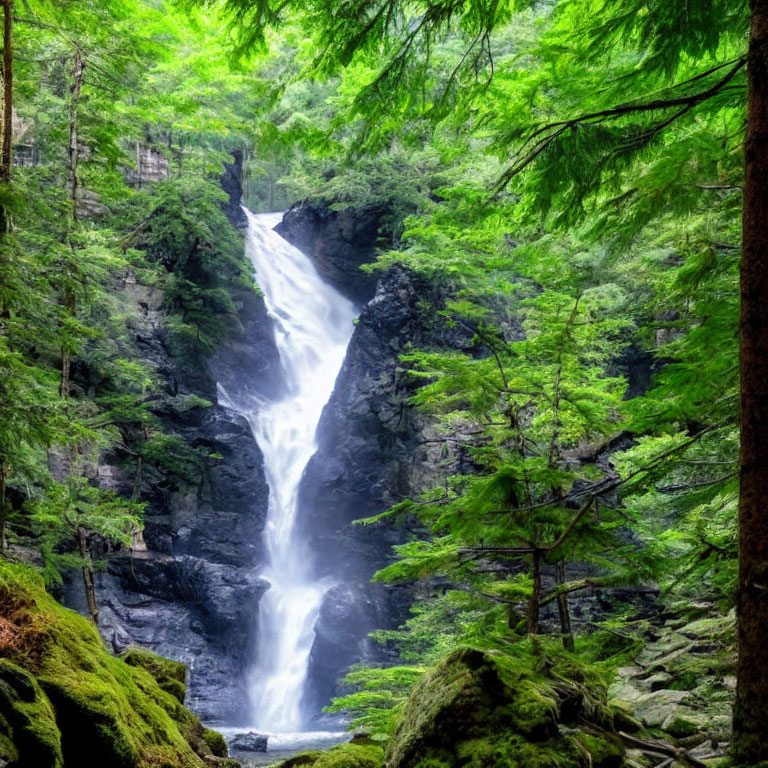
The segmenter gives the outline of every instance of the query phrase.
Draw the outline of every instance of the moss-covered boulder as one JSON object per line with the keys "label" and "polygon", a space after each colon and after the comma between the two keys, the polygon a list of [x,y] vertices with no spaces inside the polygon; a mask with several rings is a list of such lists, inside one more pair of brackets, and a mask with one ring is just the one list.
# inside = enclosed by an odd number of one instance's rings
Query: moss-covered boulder
{"label": "moss-covered boulder", "polygon": [[439,663],[433,671],[420,681],[407,701],[388,748],[385,761],[386,768],[578,768],[585,766],[596,768],[621,768],[625,753],[619,740],[611,734],[612,712],[606,705],[606,686],[599,677],[567,654],[534,642],[532,655],[515,657],[467,648],[458,650]]}
{"label": "moss-covered boulder", "polygon": [[212,755],[219,757],[228,757],[228,746],[224,736],[216,731],[208,729],[204,729],[202,736],[206,743]]}
{"label": "moss-covered boulder", "polygon": [[81,616],[62,607],[46,593],[41,579],[32,569],[0,562],[0,754],[17,768],[199,768],[220,764],[223,759],[214,755],[199,720],[182,706],[184,667],[144,652],[133,652],[130,662],[113,656],[106,650],[95,628]]}
{"label": "moss-covered boulder", "polygon": [[337,746],[327,751],[310,751],[301,753],[281,763],[280,768],[381,768],[384,757],[384,751],[380,746],[369,743],[345,743]]}
{"label": "moss-covered boulder", "polygon": [[0,725],[0,758],[10,764],[33,766],[37,768],[60,768],[63,764],[61,737],[57,725],[53,708],[34,678],[20,667],[5,659],[0,659]]}
{"label": "moss-covered boulder", "polygon": [[182,663],[163,658],[144,649],[132,648],[123,654],[122,658],[128,665],[145,669],[149,672],[163,690],[172,695],[182,704],[185,700],[186,690],[186,666]]}

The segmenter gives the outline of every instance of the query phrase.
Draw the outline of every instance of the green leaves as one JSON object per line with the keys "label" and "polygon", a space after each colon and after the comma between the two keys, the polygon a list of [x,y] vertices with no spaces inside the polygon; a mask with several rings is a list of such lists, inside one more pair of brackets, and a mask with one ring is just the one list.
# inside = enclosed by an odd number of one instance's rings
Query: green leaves
{"label": "green leaves", "polygon": [[86,563],[78,556],[65,551],[78,541],[81,529],[107,543],[128,546],[132,545],[134,535],[141,530],[141,516],[143,505],[128,501],[112,493],[90,486],[84,478],[70,477],[64,484],[54,483],[47,488],[44,497],[28,504],[28,518],[44,561],[43,573],[49,582],[61,582],[61,569],[72,567],[90,567],[90,562]]}
{"label": "green leaves", "polygon": [[383,668],[370,668],[359,665],[355,667],[344,677],[342,684],[346,687],[353,687],[358,689],[351,693],[334,699],[325,712],[343,712],[352,716],[351,728],[364,731],[375,741],[387,741],[391,736],[401,709],[414,685],[420,680],[427,670],[419,666],[394,666]]}

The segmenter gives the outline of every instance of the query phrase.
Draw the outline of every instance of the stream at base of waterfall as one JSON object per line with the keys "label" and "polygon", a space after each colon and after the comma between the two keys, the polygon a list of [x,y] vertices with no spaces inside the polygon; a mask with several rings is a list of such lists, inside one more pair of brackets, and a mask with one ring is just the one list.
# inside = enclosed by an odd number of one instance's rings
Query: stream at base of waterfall
{"label": "stream at base of waterfall", "polygon": [[256,655],[249,673],[250,721],[254,730],[271,736],[269,751],[304,747],[308,744],[344,740],[344,734],[307,732],[302,702],[316,622],[324,594],[332,582],[315,578],[306,532],[296,525],[301,477],[316,448],[316,431],[324,405],[328,402],[350,341],[357,312],[353,304],[320,278],[311,260],[272,230],[283,214],[254,214],[249,211],[246,249],[273,325],[282,373],[281,397],[269,400],[218,389],[221,403],[241,413],[248,421],[263,454],[270,499],[264,536],[266,561],[259,574],[271,585],[260,601]]}

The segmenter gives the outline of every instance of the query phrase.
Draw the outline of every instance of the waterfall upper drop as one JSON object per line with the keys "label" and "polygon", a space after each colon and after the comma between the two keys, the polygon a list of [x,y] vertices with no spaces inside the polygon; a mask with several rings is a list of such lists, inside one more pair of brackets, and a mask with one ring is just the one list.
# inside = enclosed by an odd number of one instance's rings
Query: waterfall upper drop
{"label": "waterfall upper drop", "polygon": [[321,279],[310,259],[272,230],[283,214],[254,214],[249,212],[246,248],[273,324],[283,377],[281,397],[274,400],[248,403],[236,402],[224,391],[222,397],[246,416],[264,456],[266,477],[270,493],[264,544],[267,562],[260,573],[271,585],[260,601],[257,655],[250,676],[252,722],[262,730],[274,733],[300,731],[302,726],[301,702],[314,635],[314,626],[324,593],[330,585],[314,578],[305,533],[296,526],[301,476],[316,449],[315,433],[324,406],[329,399],[351,338],[356,312],[354,305]]}

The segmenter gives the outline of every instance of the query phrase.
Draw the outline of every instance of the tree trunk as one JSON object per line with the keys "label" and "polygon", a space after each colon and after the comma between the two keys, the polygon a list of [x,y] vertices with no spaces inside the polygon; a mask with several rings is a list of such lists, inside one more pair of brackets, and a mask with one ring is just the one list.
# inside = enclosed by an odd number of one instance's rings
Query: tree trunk
{"label": "tree trunk", "polygon": [[13,135],[13,0],[3,0],[3,115],[2,146],[0,164],[0,182],[9,183],[11,175]]}
{"label": "tree trunk", "polygon": [[741,373],[741,440],[739,518],[739,576],[737,602],[739,658],[733,720],[732,756],[738,765],[753,765],[768,760],[768,717],[765,712],[768,699],[768,663],[765,656],[765,629],[768,625],[768,453],[768,64],[768,0],[751,0],[751,30],[748,60],[748,101],[746,134],[741,277],[740,361]]}
{"label": "tree trunk", "polygon": [[538,633],[540,613],[541,587],[542,589],[541,576],[541,553],[538,550],[531,555],[531,574],[533,582],[532,591],[531,595],[529,599],[527,621],[527,628],[528,634],[534,635]]}
{"label": "tree trunk", "polygon": [[[66,345],[66,340],[65,344],[62,348],[61,371],[60,392],[60,396],[65,399],[69,397],[71,388],[71,354]],[[71,290],[67,288],[63,303],[65,308],[70,315],[74,315],[75,307],[75,298]]]}
{"label": "tree trunk", "polygon": [[85,64],[80,49],[76,47],[73,63],[73,82],[70,90],[71,94],[69,113],[68,179],[68,191],[72,206],[72,214],[73,220],[77,220],[78,216],[77,205],[79,183],[78,178],[79,146],[79,132],[78,109],[81,93]]}
{"label": "tree trunk", "polygon": [[[567,595],[563,592],[559,592],[557,598],[557,602],[561,627],[562,639],[564,648],[570,652],[574,652],[575,648],[569,611]],[[556,584],[558,588],[565,584],[565,564],[564,560],[559,560],[556,565]]]}
{"label": "tree trunk", "polygon": [[8,513],[6,498],[6,467],[0,464],[0,554],[6,551],[6,529]]}
{"label": "tree trunk", "polygon": [[88,550],[86,530],[82,527],[78,527],[78,541],[80,554],[83,561],[82,571],[85,593],[88,607],[91,618],[94,624],[98,625],[99,611],[96,597],[92,566],[89,549]]}
{"label": "tree trunk", "polygon": [[[0,134],[0,183],[9,185],[11,178],[13,134],[13,0],[2,0],[3,14],[3,62],[2,66],[3,92],[2,127]],[[6,208],[0,208],[0,233],[8,233],[11,229],[10,215]]]}

